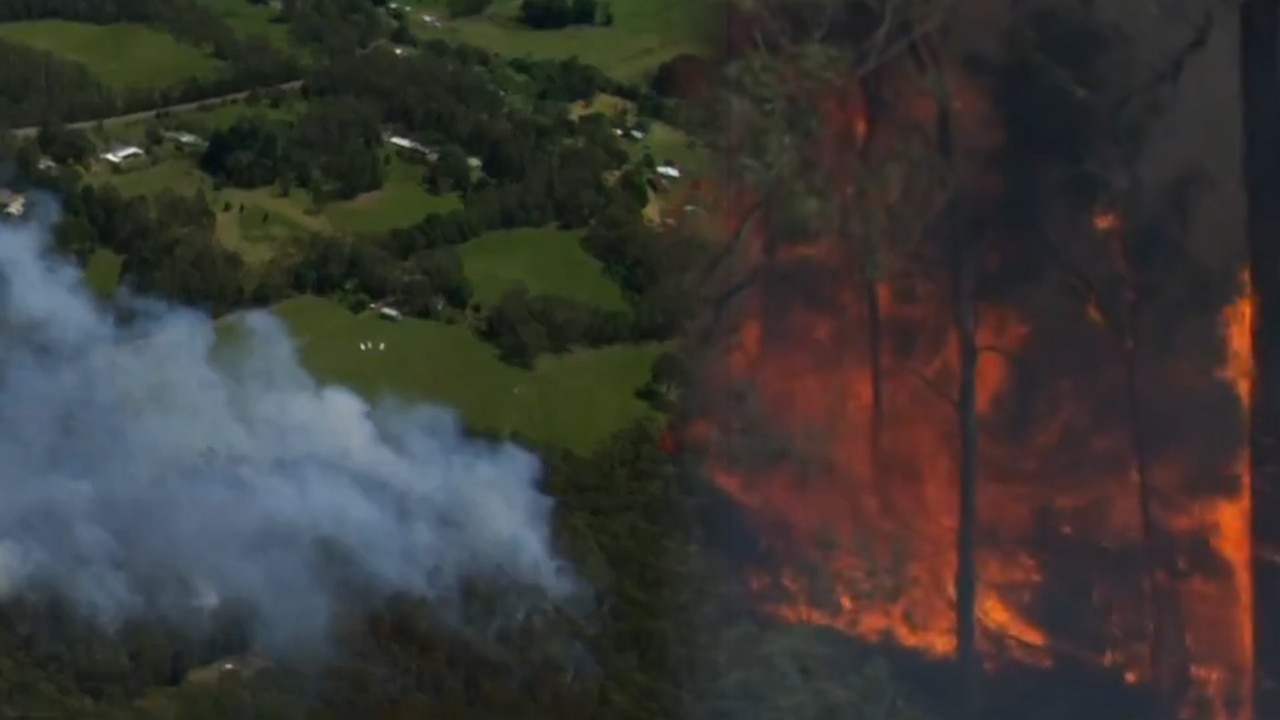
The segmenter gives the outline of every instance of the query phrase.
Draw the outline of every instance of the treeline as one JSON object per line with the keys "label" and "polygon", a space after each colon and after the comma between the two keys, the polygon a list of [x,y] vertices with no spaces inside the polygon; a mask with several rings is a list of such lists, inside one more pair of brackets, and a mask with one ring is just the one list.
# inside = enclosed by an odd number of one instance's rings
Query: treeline
{"label": "treeline", "polygon": [[280,4],[280,20],[289,24],[291,34],[298,42],[317,49],[330,56],[349,54],[368,47],[375,41],[388,35],[390,31],[390,21],[374,1],[366,0],[283,0]]}
{"label": "treeline", "polygon": [[0,4],[0,23],[44,19],[58,19],[103,25],[130,22],[154,26],[226,63],[226,71],[214,77],[193,77],[178,85],[157,90],[133,90],[121,94],[97,80],[88,67],[55,55],[0,40],[0,108],[5,124],[11,127],[33,126],[51,121],[72,122],[129,113],[209,98],[298,79],[302,71],[297,61],[264,38],[239,34],[203,4],[192,0],[116,0],[110,3],[95,3],[76,0],[16,0]]}
{"label": "treeline", "polygon": [[[328,294],[359,310],[372,301],[390,302],[409,314],[429,318],[468,317],[509,362],[528,366],[540,355],[576,347],[664,339],[679,330],[685,296],[661,278],[677,276],[677,260],[688,255],[670,248],[640,217],[648,196],[644,168],[632,164],[606,117],[596,114],[573,123],[564,113],[565,95],[591,97],[615,83],[577,62],[509,65],[471,48],[434,43],[408,58],[381,51],[336,60],[316,70],[306,81],[310,107],[295,124],[247,117],[212,136],[200,164],[216,181],[249,188],[275,185],[283,192],[302,187],[323,198],[348,197],[381,187],[380,125],[390,123],[428,147],[435,159],[423,159],[423,183],[432,193],[457,193],[464,203],[461,209],[429,215],[416,225],[369,237],[311,239],[279,258],[253,299],[272,303],[291,293]],[[574,299],[512,291],[491,309],[475,304],[455,248],[489,231],[550,225],[588,229],[586,247],[623,286],[631,312],[606,311]]]}
{"label": "treeline", "polygon": [[571,26],[589,26],[593,25],[610,26],[615,22],[610,3],[597,0],[521,0],[518,17],[520,22],[530,28],[540,30],[560,29]]}

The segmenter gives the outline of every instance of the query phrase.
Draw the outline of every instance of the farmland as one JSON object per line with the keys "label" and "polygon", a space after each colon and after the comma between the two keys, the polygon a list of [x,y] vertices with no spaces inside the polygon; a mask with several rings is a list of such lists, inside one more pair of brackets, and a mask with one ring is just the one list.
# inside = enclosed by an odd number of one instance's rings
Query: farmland
{"label": "farmland", "polygon": [[554,294],[596,304],[609,309],[620,309],[624,306],[619,288],[604,276],[600,263],[586,254],[580,247],[581,232],[539,228],[492,232],[470,241],[461,247],[461,253],[467,274],[473,285],[478,300],[486,303],[495,301],[507,290],[519,284],[523,285],[533,294]]}
{"label": "farmland", "polygon": [[[522,370],[500,362],[493,350],[462,326],[411,319],[392,324],[371,314],[354,315],[332,301],[309,296],[282,302],[276,309],[297,340],[303,364],[322,381],[341,383],[369,398],[392,395],[408,399],[438,401],[456,407],[471,425],[493,431],[519,433],[541,442],[587,451],[612,432],[649,413],[645,405],[632,394],[648,377],[649,367],[661,346],[653,345],[622,346],[544,357],[533,370]],[[360,351],[360,342],[385,344],[386,350]]]}
{"label": "farmland", "polygon": [[107,85],[118,90],[152,90],[177,84],[194,77],[207,77],[218,73],[222,67],[221,63],[199,49],[183,44],[161,30],[135,24],[93,25],[59,20],[39,20],[0,24],[0,38],[49,52],[87,67]]}
{"label": "farmland", "polygon": [[[701,0],[616,0],[609,5],[616,20],[610,27],[570,27],[558,30],[532,30],[520,25],[517,19],[519,0],[499,0],[482,16],[454,21],[438,28],[415,17],[416,27],[424,37],[444,37],[459,40],[508,56],[567,58],[575,55],[585,63],[597,66],[615,77],[626,80],[638,80],[668,59],[682,52],[698,52],[704,44],[698,31],[705,26],[698,15],[711,5]],[[417,6],[444,15],[438,3],[422,2]]]}

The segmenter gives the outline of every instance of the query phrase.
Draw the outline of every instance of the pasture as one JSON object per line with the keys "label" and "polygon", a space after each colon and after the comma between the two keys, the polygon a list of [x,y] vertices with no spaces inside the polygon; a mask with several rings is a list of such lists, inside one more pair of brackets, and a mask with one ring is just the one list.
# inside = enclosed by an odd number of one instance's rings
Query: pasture
{"label": "pasture", "polygon": [[472,284],[476,299],[486,304],[494,303],[509,289],[519,284],[525,285],[532,294],[554,294],[592,303],[604,308],[621,310],[626,308],[620,288],[604,274],[600,263],[585,252],[580,245],[582,232],[545,228],[527,228],[487,233],[458,247],[466,273]]}
{"label": "pasture", "polygon": [[247,0],[198,0],[210,9],[239,35],[250,36],[256,35],[266,37],[282,48],[288,48],[290,44],[287,25],[274,21],[277,11],[269,5],[265,4],[260,5],[251,3]]}
{"label": "pasture", "polygon": [[[658,164],[669,163],[696,172],[705,166],[707,152],[681,130],[665,123],[659,121],[650,123],[646,137],[636,140],[627,135],[620,140],[633,158],[638,159],[649,153]],[[635,105],[627,100],[610,95],[600,94],[588,102],[576,103],[570,106],[570,115],[575,118],[595,112],[602,113],[610,117],[627,116],[629,122],[635,122]]]}
{"label": "pasture", "polygon": [[[282,303],[275,309],[297,341],[302,362],[320,381],[344,385],[370,399],[392,396],[412,401],[433,401],[455,407],[472,426],[502,433],[519,433],[541,443],[552,443],[585,452],[616,431],[652,412],[633,394],[645,381],[661,345],[623,346],[544,357],[531,372],[501,363],[493,349],[474,336],[466,327],[411,319],[390,323],[371,314],[354,315],[330,300],[302,296]],[[375,350],[363,351],[358,346],[363,342],[374,342]],[[375,349],[382,342],[386,350]]]}
{"label": "pasture", "polygon": [[156,156],[151,163],[122,171],[101,169],[92,176],[95,182],[112,184],[127,196],[152,196],[169,190],[184,194],[205,193],[217,218],[218,237],[228,247],[239,252],[249,263],[268,259],[281,242],[307,234],[333,232],[370,233],[411,226],[431,212],[450,210],[461,206],[455,195],[440,197],[427,193],[419,181],[422,168],[394,158],[387,170],[387,181],[382,189],[349,200],[327,203],[317,207],[304,192],[296,191],[284,197],[276,187],[252,189],[229,188],[215,189],[213,182],[197,168],[191,156],[179,154]]}
{"label": "pasture", "polygon": [[[517,22],[519,0],[498,0],[483,16],[445,22],[443,27],[433,27],[415,14],[413,27],[425,37],[445,37],[475,45],[503,55],[515,57],[564,58],[575,56],[622,80],[638,80],[670,58],[683,52],[698,53],[704,44],[701,30],[707,27],[701,15],[712,6],[704,0],[613,0],[610,4],[616,21],[609,27],[571,27],[559,30],[531,30]],[[423,3],[420,7],[442,17],[447,17],[440,3]]]}
{"label": "pasture", "polygon": [[0,38],[46,51],[86,66],[107,85],[121,91],[158,89],[180,83],[190,78],[213,75],[221,71],[222,63],[198,48],[186,45],[162,31],[137,24],[118,24],[102,26],[58,20],[36,20],[0,24]]}

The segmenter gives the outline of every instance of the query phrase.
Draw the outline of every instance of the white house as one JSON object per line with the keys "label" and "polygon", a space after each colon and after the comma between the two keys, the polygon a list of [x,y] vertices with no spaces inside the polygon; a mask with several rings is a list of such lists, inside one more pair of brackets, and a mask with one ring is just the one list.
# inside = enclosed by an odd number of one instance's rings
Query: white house
{"label": "white house", "polygon": [[121,146],[101,155],[101,158],[114,165],[119,165],[130,159],[146,155],[143,150],[135,146]]}
{"label": "white house", "polygon": [[386,140],[391,144],[399,148],[424,155],[430,158],[434,154],[431,149],[409,138],[401,136],[391,135]]}
{"label": "white house", "polygon": [[164,136],[181,144],[194,147],[207,145],[206,141],[193,133],[170,131],[164,133]]}
{"label": "white house", "polygon": [[655,168],[655,171],[660,175],[667,178],[676,179],[681,178],[681,171],[676,167],[672,165],[660,165]]}
{"label": "white house", "polygon": [[14,218],[21,217],[25,212],[26,199],[23,195],[9,191],[4,189],[0,189],[0,213],[7,217]]}

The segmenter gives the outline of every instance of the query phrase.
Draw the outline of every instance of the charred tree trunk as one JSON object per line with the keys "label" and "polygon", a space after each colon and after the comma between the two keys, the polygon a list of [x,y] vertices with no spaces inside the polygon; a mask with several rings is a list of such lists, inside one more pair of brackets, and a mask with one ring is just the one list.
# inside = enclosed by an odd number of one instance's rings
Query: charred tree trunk
{"label": "charred tree trunk", "polygon": [[1171,717],[1187,690],[1189,680],[1180,601],[1171,578],[1172,565],[1168,541],[1158,520],[1156,511],[1157,501],[1147,444],[1139,383],[1140,379],[1138,358],[1137,325],[1139,315],[1138,300],[1130,300],[1127,336],[1123,339],[1127,402],[1130,425],[1130,450],[1138,495],[1143,554],[1143,569],[1149,628],[1148,662],[1153,683],[1160,693],[1161,717]]}
{"label": "charred tree trunk", "polygon": [[[967,720],[977,720],[980,715],[981,664],[977,644],[977,579],[976,556],[977,547],[978,433],[976,378],[979,351],[976,336],[975,260],[970,236],[962,222],[959,200],[953,197],[948,213],[946,228],[953,295],[953,322],[957,340],[959,376],[955,410],[959,440],[958,511],[956,536],[955,613],[957,649],[963,717]],[[955,140],[949,99],[944,91],[938,107],[937,132],[938,151],[944,163],[954,168]]]}
{"label": "charred tree trunk", "polygon": [[872,467],[878,472],[880,468],[884,430],[883,373],[883,321],[879,295],[880,283],[874,278],[868,278],[865,284],[865,300],[868,316],[868,350],[870,371],[871,395],[870,428],[872,460]]}
{"label": "charred tree trunk", "polygon": [[1280,542],[1280,422],[1280,256],[1280,138],[1280,0],[1244,0],[1241,10],[1241,81],[1243,132],[1243,161],[1246,196],[1246,228],[1255,316],[1252,332],[1255,374],[1250,401],[1249,431],[1253,602],[1253,642],[1254,646],[1253,717],[1257,720],[1280,719],[1280,615],[1272,610],[1280,600],[1280,567],[1275,560]]}

